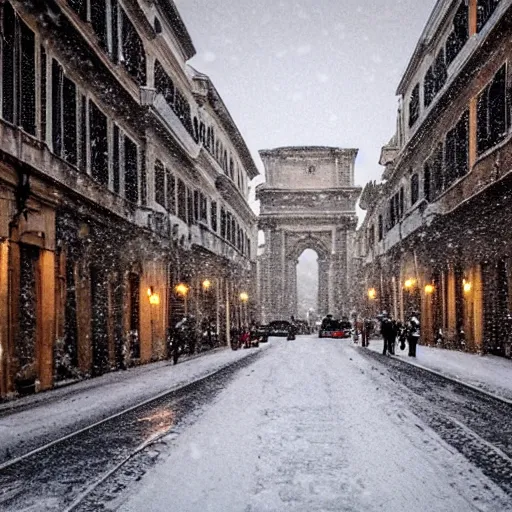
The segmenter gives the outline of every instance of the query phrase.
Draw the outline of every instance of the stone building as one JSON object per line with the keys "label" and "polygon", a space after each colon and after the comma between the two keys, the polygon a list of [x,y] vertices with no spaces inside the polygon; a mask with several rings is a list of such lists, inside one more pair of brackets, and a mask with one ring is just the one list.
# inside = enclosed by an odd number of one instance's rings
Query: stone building
{"label": "stone building", "polygon": [[348,297],[349,281],[349,249],[357,222],[355,205],[361,190],[354,186],[354,172],[357,150],[325,147],[288,147],[260,152],[266,170],[266,182],[258,186],[256,195],[261,204],[259,226],[265,237],[265,246],[258,260],[258,300],[262,321],[283,320],[297,315],[297,266],[300,255],[307,249],[314,250],[318,256],[318,291],[317,308],[319,314],[324,315],[330,313],[337,316],[348,316],[350,309]]}
{"label": "stone building", "polygon": [[251,288],[256,249],[257,221],[248,204],[248,183],[258,172],[242,137],[210,79],[186,65],[196,50],[172,0],[43,0],[39,2],[0,0],[0,345],[0,395],[49,388],[62,379],[77,378],[166,357],[166,334],[170,325],[187,312],[214,324],[223,344],[228,342],[231,323],[241,321],[244,312],[238,296],[243,290],[255,295]]}
{"label": "stone building", "polygon": [[380,164],[385,166],[382,183],[370,183],[363,192],[361,206],[368,211],[357,238],[360,310],[369,315],[386,308],[396,318],[404,320],[413,309],[421,313],[423,342],[452,348],[493,353],[510,357],[512,342],[512,246],[509,234],[512,227],[512,151],[511,114],[512,2],[508,0],[438,0],[397,90],[400,100],[396,135],[382,151]]}

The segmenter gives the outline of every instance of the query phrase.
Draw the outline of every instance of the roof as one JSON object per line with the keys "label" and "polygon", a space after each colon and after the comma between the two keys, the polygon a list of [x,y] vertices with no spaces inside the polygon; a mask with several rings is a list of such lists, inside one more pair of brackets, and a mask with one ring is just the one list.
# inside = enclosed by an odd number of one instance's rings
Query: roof
{"label": "roof", "polygon": [[184,51],[186,60],[190,59],[196,54],[196,50],[194,46],[190,35],[173,0],[158,0],[163,12],[166,16]]}
{"label": "roof", "polygon": [[283,147],[265,150],[261,150],[260,153],[261,157],[282,156],[295,156],[299,153],[312,154],[323,154],[330,155],[334,153],[349,154],[357,156],[359,150],[354,148],[346,148],[322,146],[289,146],[287,147]]}
{"label": "roof", "polygon": [[220,120],[224,128],[230,136],[246,171],[251,179],[255,178],[260,174],[242,135],[221,97],[210,78],[206,75],[194,69],[191,65],[187,65],[190,77],[205,81],[208,85],[208,102]]}
{"label": "roof", "polygon": [[423,30],[418,42],[396,91],[396,95],[403,95],[406,91],[408,84],[414,75],[426,52],[428,47],[441,24],[453,6],[455,2],[460,0],[438,0],[431,13],[426,25]]}

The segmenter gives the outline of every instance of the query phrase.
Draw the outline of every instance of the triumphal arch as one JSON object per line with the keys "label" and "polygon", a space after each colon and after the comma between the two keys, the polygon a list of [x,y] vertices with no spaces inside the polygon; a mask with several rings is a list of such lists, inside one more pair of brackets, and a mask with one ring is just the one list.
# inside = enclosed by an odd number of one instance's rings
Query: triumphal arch
{"label": "triumphal arch", "polygon": [[318,258],[318,314],[323,315],[330,313],[339,317],[349,314],[348,295],[349,247],[357,224],[356,203],[362,189],[354,186],[354,167],[358,150],[326,147],[288,147],[260,151],[266,173],[266,182],[257,187],[256,196],[260,203],[260,215],[259,228],[264,232],[265,244],[258,260],[258,287],[262,322],[288,318],[297,314],[297,265],[299,257],[306,248],[316,251]]}

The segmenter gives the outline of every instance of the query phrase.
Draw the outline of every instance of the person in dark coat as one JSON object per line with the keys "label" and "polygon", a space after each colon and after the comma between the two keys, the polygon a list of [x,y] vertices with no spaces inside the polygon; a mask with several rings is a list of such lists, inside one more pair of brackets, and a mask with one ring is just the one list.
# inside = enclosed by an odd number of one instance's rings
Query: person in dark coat
{"label": "person in dark coat", "polygon": [[381,323],[381,334],[384,340],[383,355],[386,355],[388,351],[392,355],[394,355],[394,351],[396,339],[396,326],[392,319],[384,312],[382,316]]}
{"label": "person in dark coat", "polygon": [[409,347],[409,357],[416,357],[416,348],[419,341],[420,335],[420,322],[417,315],[413,313],[410,318],[408,324],[408,334],[407,338]]}

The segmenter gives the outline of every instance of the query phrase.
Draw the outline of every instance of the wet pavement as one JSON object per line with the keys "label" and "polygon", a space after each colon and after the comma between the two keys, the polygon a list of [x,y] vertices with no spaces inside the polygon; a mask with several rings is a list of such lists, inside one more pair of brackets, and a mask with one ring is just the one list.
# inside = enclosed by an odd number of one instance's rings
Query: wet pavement
{"label": "wet pavement", "polygon": [[195,415],[221,391],[239,370],[254,362],[262,352],[256,352],[211,376],[204,378],[134,410],[119,416],[50,447],[0,471],[0,511],[47,511],[64,510],[97,479],[123,461],[139,447],[162,434],[177,432],[192,420]]}

